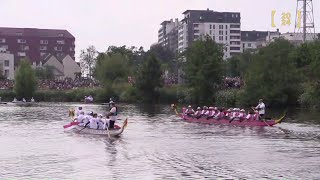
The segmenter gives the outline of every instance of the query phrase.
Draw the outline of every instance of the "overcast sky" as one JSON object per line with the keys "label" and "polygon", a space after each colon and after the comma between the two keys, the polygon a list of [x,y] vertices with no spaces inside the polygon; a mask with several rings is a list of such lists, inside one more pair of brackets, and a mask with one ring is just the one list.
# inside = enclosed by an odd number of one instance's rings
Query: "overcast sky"
{"label": "overcast sky", "polygon": [[[296,1],[292,0],[89,0],[0,0],[0,11],[1,15],[0,26],[3,27],[48,28],[55,29],[66,29],[74,35],[76,39],[76,59],[78,60],[80,50],[93,45],[100,51],[104,51],[111,45],[143,46],[145,49],[149,49],[150,45],[157,42],[157,34],[161,21],[177,18],[182,19],[182,12],[188,9],[199,10],[204,10],[208,8],[212,10],[219,11],[241,12],[241,26],[242,30],[277,30],[271,27],[271,11],[276,10],[276,23],[281,32],[293,32],[296,6]],[[316,28],[320,28],[320,1],[314,1],[314,12]],[[292,23],[291,26],[281,26],[281,13],[290,11]]]}

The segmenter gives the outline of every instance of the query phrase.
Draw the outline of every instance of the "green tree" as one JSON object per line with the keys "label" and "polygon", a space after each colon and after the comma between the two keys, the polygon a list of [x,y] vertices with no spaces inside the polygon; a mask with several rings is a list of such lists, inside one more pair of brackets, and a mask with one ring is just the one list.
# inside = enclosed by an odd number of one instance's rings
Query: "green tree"
{"label": "green tree", "polygon": [[80,59],[80,63],[81,69],[84,74],[84,72],[88,73],[89,77],[93,77],[92,76],[96,62],[96,58],[98,54],[98,53],[95,47],[94,46],[90,46],[85,50],[81,50]]}
{"label": "green tree", "polygon": [[161,65],[159,61],[154,55],[150,55],[139,70],[137,75],[136,78],[136,86],[141,95],[141,99],[145,102],[157,102],[158,100],[159,95],[157,89],[163,86],[162,74]]}
{"label": "green tree", "polygon": [[258,99],[262,98],[270,104],[276,105],[291,104],[296,104],[299,93],[300,88],[301,76],[290,57],[290,53],[294,47],[289,41],[280,39],[270,44],[270,45],[259,50],[259,52],[253,56],[253,60],[249,66],[245,76],[245,92],[242,97],[240,96],[245,104],[251,105],[257,102]]}
{"label": "green tree", "polygon": [[99,62],[97,63],[96,72],[97,79],[103,83],[104,85],[109,86],[115,81],[127,81],[128,74],[130,70],[130,68],[128,68],[128,60],[124,55],[120,54],[111,54],[110,56],[105,54],[106,55],[99,55]]}
{"label": "green tree", "polygon": [[218,88],[221,85],[224,73],[223,54],[223,50],[222,46],[214,41],[209,37],[205,37],[203,41],[198,40],[193,43],[186,51],[186,62],[184,65],[184,69],[186,81],[187,84],[192,90],[193,101],[203,103],[212,101],[215,93]]}
{"label": "green tree", "polygon": [[26,98],[30,99],[34,94],[35,91],[37,87],[37,83],[34,70],[32,68],[28,60],[21,60],[19,64],[19,66],[15,74],[15,79],[14,90],[18,98]]}

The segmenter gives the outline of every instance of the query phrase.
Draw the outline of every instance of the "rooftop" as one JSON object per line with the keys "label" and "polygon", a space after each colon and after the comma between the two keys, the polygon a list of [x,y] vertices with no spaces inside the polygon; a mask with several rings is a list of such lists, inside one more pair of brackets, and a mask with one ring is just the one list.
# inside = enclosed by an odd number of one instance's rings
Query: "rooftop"
{"label": "rooftop", "polygon": [[6,36],[19,36],[38,37],[61,37],[74,38],[74,36],[66,30],[56,29],[46,29],[28,28],[16,28],[4,27],[0,27],[0,37],[1,35]]}

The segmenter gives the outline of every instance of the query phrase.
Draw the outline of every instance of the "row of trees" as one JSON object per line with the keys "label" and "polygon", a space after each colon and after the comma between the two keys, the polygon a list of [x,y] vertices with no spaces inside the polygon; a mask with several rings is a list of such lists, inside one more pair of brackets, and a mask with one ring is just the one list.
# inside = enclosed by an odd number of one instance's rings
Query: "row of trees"
{"label": "row of trees", "polygon": [[315,41],[297,46],[293,46],[289,41],[283,39],[279,39],[269,45],[268,46],[253,52],[246,52],[238,56],[232,58],[227,61],[228,74],[235,76],[239,76],[245,81],[245,85],[243,89],[239,94],[239,97],[243,103],[248,104],[255,102],[259,98],[264,98],[272,105],[295,105],[299,104],[308,106],[319,107],[320,93],[319,87],[320,77],[320,41]]}
{"label": "row of trees", "polygon": [[[92,76],[98,79],[103,83],[105,87],[110,87],[116,84],[127,82],[127,77],[132,76],[135,80],[135,84],[134,88],[138,91],[136,98],[148,101],[157,100],[162,83],[161,75],[166,70],[176,73],[177,67],[181,67],[184,73],[183,77],[186,83],[178,90],[177,94],[184,94],[184,96],[188,96],[187,101],[191,103],[210,103],[217,99],[217,94],[220,96],[223,90],[223,78],[226,76],[239,76],[245,82],[240,90],[234,92],[235,101],[241,104],[250,105],[256,103],[257,99],[263,98],[271,105],[295,105],[300,104],[310,106],[320,106],[320,71],[320,41],[295,46],[283,39],[278,39],[265,47],[254,51],[247,51],[226,61],[223,60],[223,46],[218,44],[209,37],[204,38],[206,39],[196,41],[180,56],[176,56],[166,49],[158,45],[153,47],[148,51],[144,51],[143,48],[137,48],[133,47],[129,48],[125,46],[117,47],[111,45],[105,53],[97,53],[97,56],[90,62],[94,62],[95,66],[89,65],[86,67],[91,67]],[[84,57],[81,63],[88,63]]]}

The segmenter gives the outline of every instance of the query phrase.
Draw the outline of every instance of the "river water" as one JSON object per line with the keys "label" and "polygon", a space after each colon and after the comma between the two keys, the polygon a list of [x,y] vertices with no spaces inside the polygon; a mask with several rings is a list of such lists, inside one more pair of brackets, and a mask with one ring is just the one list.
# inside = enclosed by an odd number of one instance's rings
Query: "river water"
{"label": "river water", "polygon": [[[123,134],[118,138],[109,139],[105,137],[74,133],[70,131],[66,131],[61,127],[69,122],[67,115],[69,108],[76,107],[81,104],[49,103],[41,103],[34,107],[19,107],[9,104],[0,106],[0,179],[118,179],[256,179],[320,179],[320,127],[318,123],[320,119],[320,113],[298,113],[290,114],[285,122],[275,127],[239,127],[219,125],[208,125],[187,123],[182,121],[171,112],[169,106],[143,106],[120,104],[121,118],[129,117],[129,123]],[[105,107],[98,105],[83,105],[85,111],[104,112]],[[118,120],[120,124],[124,121]]]}

